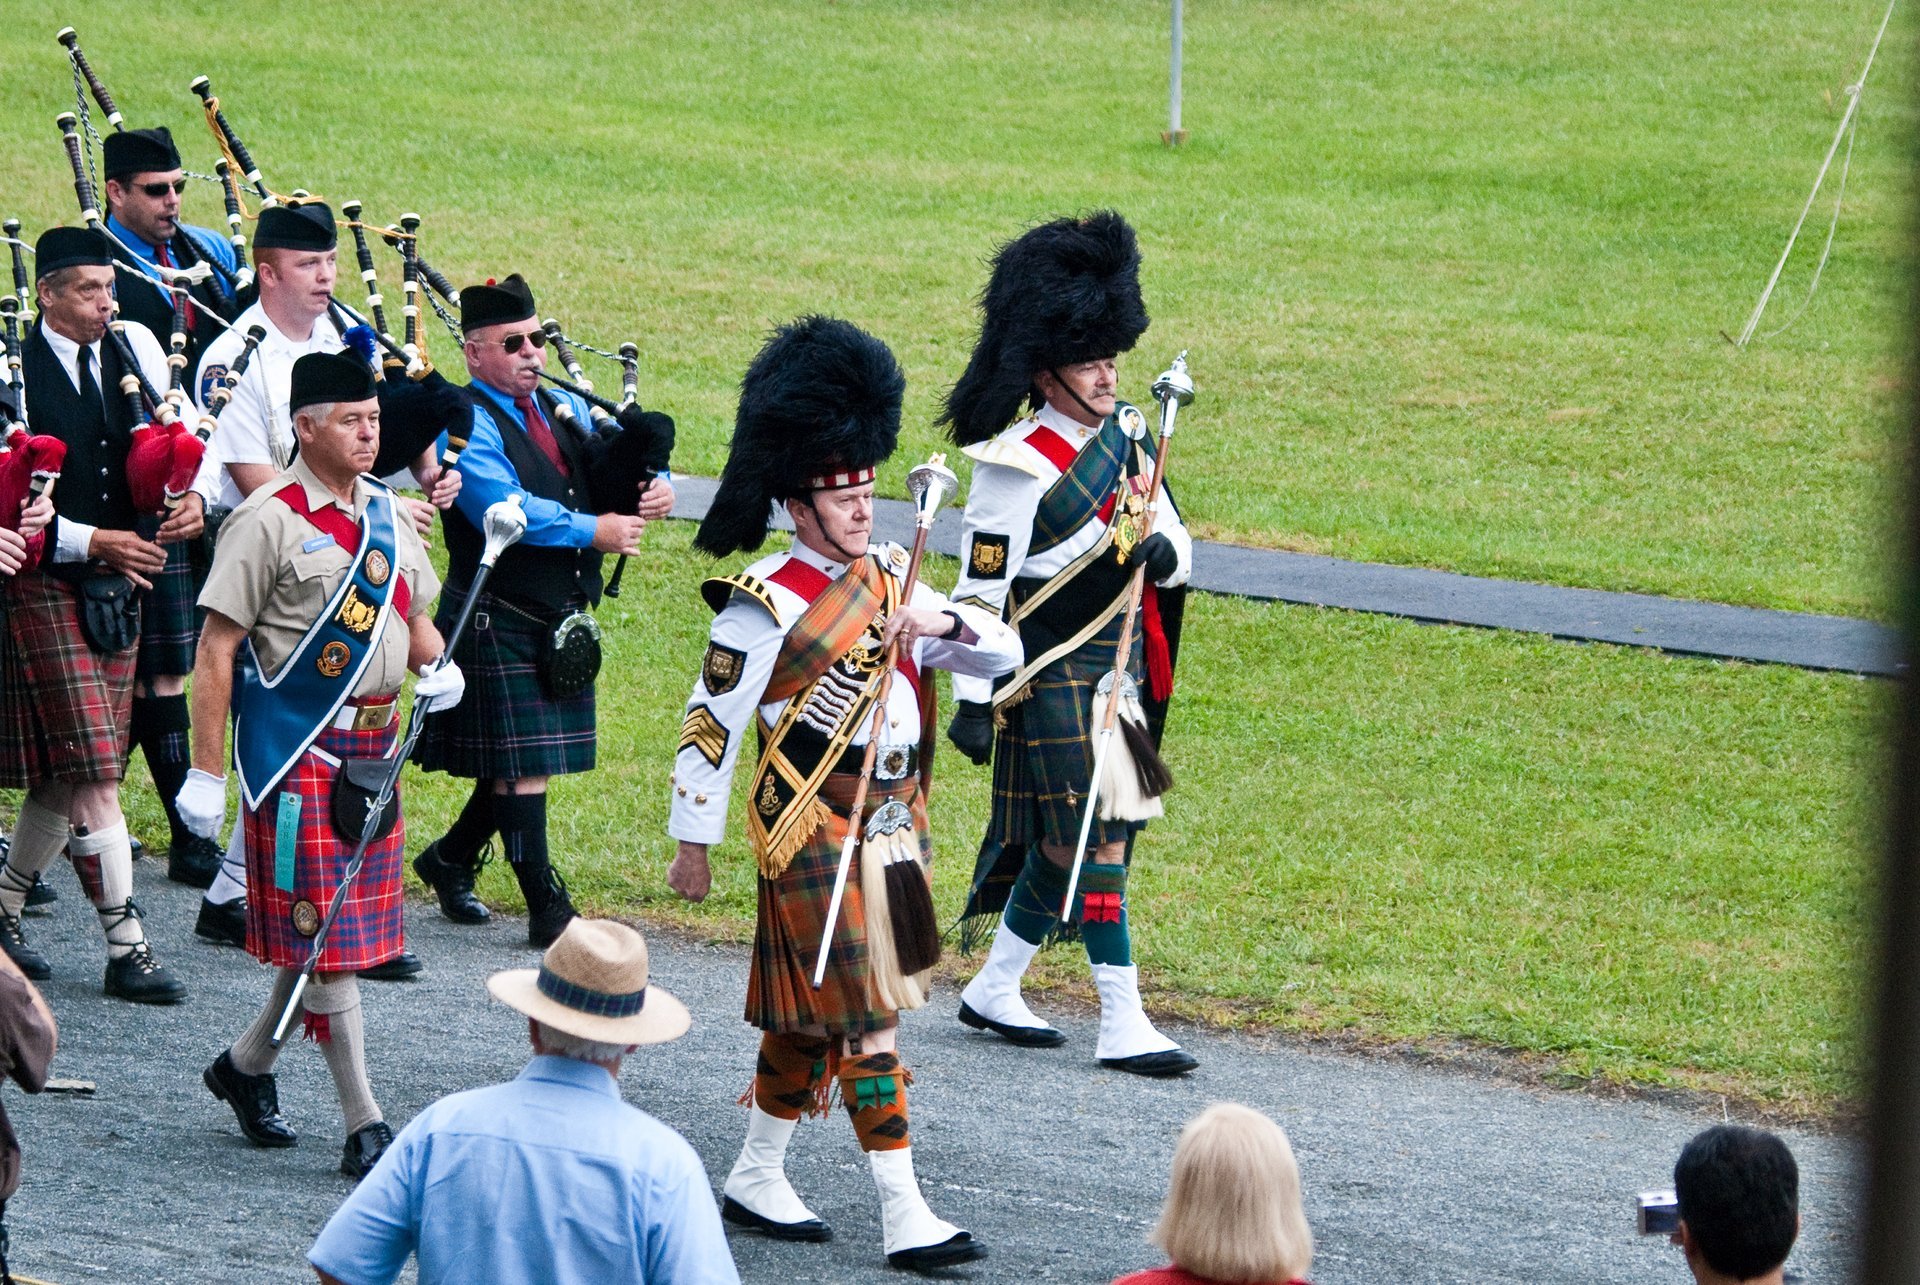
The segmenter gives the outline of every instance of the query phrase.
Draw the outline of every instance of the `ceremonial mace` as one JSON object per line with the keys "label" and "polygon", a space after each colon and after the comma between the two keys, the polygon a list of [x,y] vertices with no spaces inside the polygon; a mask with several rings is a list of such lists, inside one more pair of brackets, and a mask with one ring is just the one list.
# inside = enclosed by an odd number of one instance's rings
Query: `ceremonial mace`
{"label": "ceremonial mace", "polygon": [[[891,681],[897,668],[900,646],[897,637],[887,650],[860,774],[850,809],[848,833],[842,847],[811,985],[817,991],[823,984],[825,970],[854,855],[866,831],[862,815],[884,727]],[[928,536],[946,495],[958,490],[957,476],[945,466],[945,455],[936,453],[925,463],[911,470],[906,481],[916,503],[916,526],[913,546],[900,598],[903,608],[911,602]]]}
{"label": "ceremonial mace", "polygon": [[[1111,752],[1123,694],[1135,685],[1129,670],[1136,619],[1143,599],[1146,568],[1144,562],[1134,570],[1113,670],[1103,677],[1095,696],[1105,698],[1092,772],[1061,913],[1061,924],[1070,923],[1074,894],[1082,870],[1097,809],[1103,774]],[[1146,532],[1151,533],[1161,498],[1166,465],[1178,409],[1194,400],[1194,389],[1183,351],[1152,385],[1152,392],[1161,404],[1161,428],[1146,512]]]}
{"label": "ceremonial mace", "polygon": [[[407,732],[376,797],[369,802],[362,828],[349,863],[330,900],[323,919],[313,939],[312,946],[270,1040],[271,1048],[280,1049],[294,1014],[300,1009],[304,992],[316,969],[331,929],[362,866],[380,817],[393,797],[400,774],[426,725],[420,701],[416,700],[410,714]],[[518,494],[490,505],[483,516],[484,544],[474,582],[462,606],[434,669],[449,661],[499,556],[524,535],[527,519]]]}

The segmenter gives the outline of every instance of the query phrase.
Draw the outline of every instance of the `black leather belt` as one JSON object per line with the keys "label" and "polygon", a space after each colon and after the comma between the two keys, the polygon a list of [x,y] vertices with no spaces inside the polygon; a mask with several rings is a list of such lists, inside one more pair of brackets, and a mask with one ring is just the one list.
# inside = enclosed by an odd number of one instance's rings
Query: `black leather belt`
{"label": "black leather belt", "polygon": [[[904,779],[917,773],[919,755],[918,746],[891,745],[883,743],[875,755],[874,780],[887,781]],[[866,748],[864,744],[849,746],[842,754],[832,770],[835,774],[858,775],[863,771]]]}

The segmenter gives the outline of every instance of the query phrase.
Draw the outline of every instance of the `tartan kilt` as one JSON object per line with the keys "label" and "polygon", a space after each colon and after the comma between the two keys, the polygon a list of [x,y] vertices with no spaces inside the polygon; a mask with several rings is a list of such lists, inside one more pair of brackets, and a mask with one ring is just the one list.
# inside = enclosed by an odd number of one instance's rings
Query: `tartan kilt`
{"label": "tartan kilt", "polygon": [[[1119,623],[1117,619],[1085,644],[1040,671],[1030,684],[1030,695],[1001,709],[1005,723],[997,733],[994,753],[992,809],[987,834],[988,842],[1019,847],[1044,840],[1071,845],[1077,840],[1093,769],[1097,684],[1113,668]],[[1089,846],[1128,840],[1144,824],[1094,818]],[[1144,661],[1136,645],[1130,669],[1136,680],[1144,683]]]}
{"label": "tartan kilt", "polygon": [[[833,809],[833,819],[814,833],[777,880],[759,876],[756,932],[744,1019],[765,1032],[793,1033],[819,1026],[836,1035],[872,1032],[895,1024],[895,1010],[879,1007],[871,994],[864,900],[857,865],[850,869],[822,987],[815,991],[811,982],[849,820],[847,814],[858,777],[840,774],[829,776],[820,795]],[[889,798],[906,801],[913,812],[923,863],[931,860],[932,848],[917,777],[895,782],[872,782],[865,802],[863,820]]]}
{"label": "tartan kilt", "polygon": [[[34,747],[38,737],[38,728],[32,714],[30,690],[10,632],[0,618],[0,788],[23,789],[32,786],[31,773],[36,761]],[[4,614],[5,589],[0,589],[0,617]]]}
{"label": "tartan kilt", "polygon": [[[196,605],[198,581],[187,541],[168,545],[166,567],[150,577],[154,588],[141,594],[141,621],[136,677],[142,681],[163,676],[186,676],[192,673],[201,617]],[[140,533],[150,539],[160,522],[159,518],[141,518]]]}
{"label": "tartan kilt", "polygon": [[[339,836],[331,821],[330,795],[337,768],[319,756],[317,750],[337,758],[379,758],[393,753],[398,732],[398,722],[374,731],[326,729],[257,810],[246,810],[244,821],[247,869],[247,950],[257,958],[272,966],[299,968],[307,962],[312,936],[296,930],[293,911],[303,901],[322,917],[351,858],[353,844]],[[317,970],[321,972],[353,972],[376,966],[399,954],[404,946],[402,879],[404,816],[387,837],[368,847],[365,861],[331,930]],[[283,792],[295,791],[301,799],[292,890],[278,888],[275,876],[278,802]]]}
{"label": "tartan kilt", "polygon": [[41,572],[23,570],[8,583],[7,627],[17,673],[7,681],[20,684],[26,707],[12,717],[23,731],[19,748],[27,784],[50,782],[87,783],[121,780],[125,768],[137,645],[103,657],[87,647],[78,619],[77,589]]}
{"label": "tartan kilt", "polygon": [[[511,780],[585,772],[596,766],[596,711],[594,687],[560,701],[549,698],[537,673],[545,630],[485,594],[455,652],[467,684],[464,698],[453,709],[430,714],[414,760],[424,769],[476,780]],[[465,592],[451,587],[441,597],[442,609],[436,623],[444,635],[450,629]]]}

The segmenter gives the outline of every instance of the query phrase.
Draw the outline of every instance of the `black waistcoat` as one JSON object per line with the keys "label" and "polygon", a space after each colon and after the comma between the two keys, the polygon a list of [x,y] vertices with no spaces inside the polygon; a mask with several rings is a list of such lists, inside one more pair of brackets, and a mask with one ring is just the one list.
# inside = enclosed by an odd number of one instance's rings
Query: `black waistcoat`
{"label": "black waistcoat", "polygon": [[65,368],[47,342],[36,319],[23,346],[22,362],[31,431],[60,438],[67,446],[66,459],[53,497],[57,514],[78,523],[118,530],[133,530],[137,520],[126,480],[125,464],[135,419],[118,386],[123,367],[116,348],[104,337],[99,346],[99,368],[94,371],[104,404],[85,406]]}
{"label": "black waistcoat", "polygon": [[[582,600],[597,604],[602,592],[602,554],[590,548],[538,547],[515,543],[502,554],[488,583],[488,593],[542,614],[553,614]],[[474,388],[470,400],[493,419],[522,490],[580,513],[593,514],[586,483],[587,463],[583,434],[554,414],[553,396],[542,388],[535,397],[573,474],[564,478],[511,415],[501,409],[489,394]],[[444,513],[451,585],[466,586],[473,583],[484,541],[481,533],[456,507]]]}
{"label": "black waistcoat", "polygon": [[[115,245],[115,289],[123,319],[142,323],[170,352],[170,337],[173,331],[173,310],[170,293],[134,262],[128,252]],[[195,395],[200,352],[224,331],[217,322],[201,314],[187,334],[185,385],[190,396]],[[230,322],[239,312],[225,294],[216,271],[215,278],[189,287],[189,296]],[[205,257],[183,230],[167,244],[175,267],[189,268]]]}

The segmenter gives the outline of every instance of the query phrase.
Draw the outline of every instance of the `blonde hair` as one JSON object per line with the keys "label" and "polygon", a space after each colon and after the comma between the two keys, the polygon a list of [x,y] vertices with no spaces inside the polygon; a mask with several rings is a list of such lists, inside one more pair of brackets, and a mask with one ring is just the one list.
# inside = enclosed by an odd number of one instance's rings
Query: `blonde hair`
{"label": "blonde hair", "polygon": [[1206,1109],[1186,1126],[1175,1149],[1168,1199],[1150,1239],[1184,1270],[1218,1282],[1283,1282],[1306,1276],[1312,1262],[1313,1240],[1303,1209],[1299,1171],[1287,1137],[1279,1125],[1260,1112],[1239,1104],[1219,1103]]}

